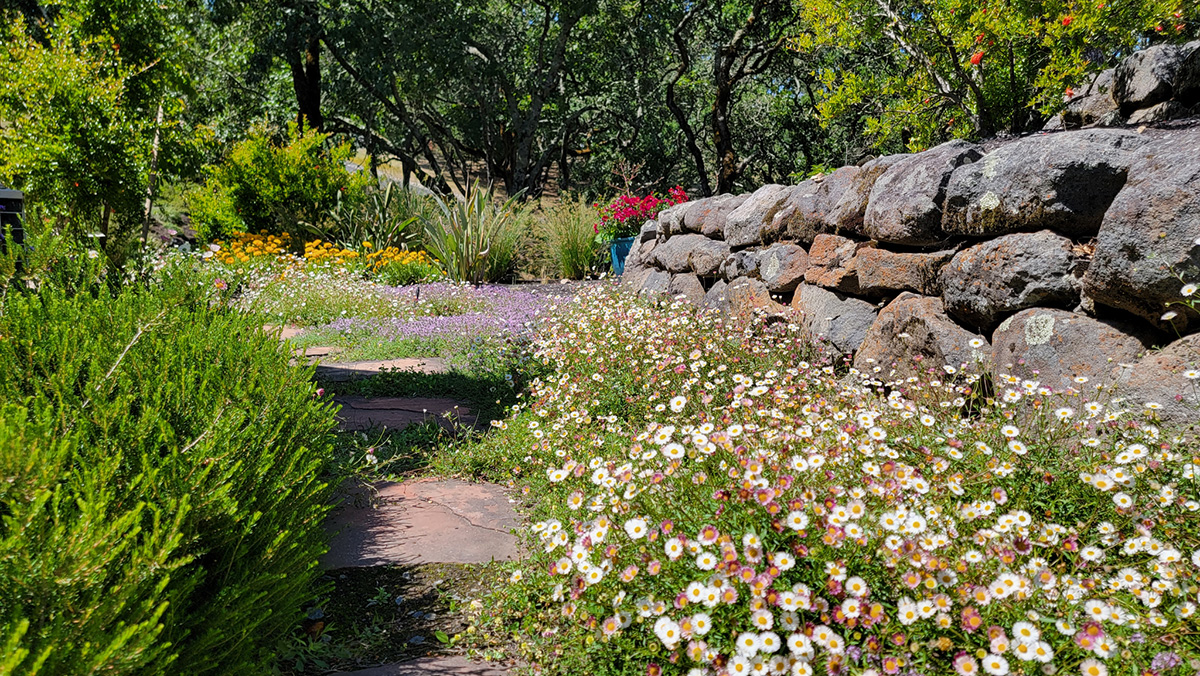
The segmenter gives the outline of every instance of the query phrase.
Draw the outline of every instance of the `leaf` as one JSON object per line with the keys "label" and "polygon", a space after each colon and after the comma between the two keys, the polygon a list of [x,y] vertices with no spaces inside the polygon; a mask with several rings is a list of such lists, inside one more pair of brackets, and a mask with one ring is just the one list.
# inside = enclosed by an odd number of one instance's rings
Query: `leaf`
{"label": "leaf", "polygon": [[450,642],[450,638],[444,631],[438,630],[434,632],[435,638],[440,642],[448,645]]}

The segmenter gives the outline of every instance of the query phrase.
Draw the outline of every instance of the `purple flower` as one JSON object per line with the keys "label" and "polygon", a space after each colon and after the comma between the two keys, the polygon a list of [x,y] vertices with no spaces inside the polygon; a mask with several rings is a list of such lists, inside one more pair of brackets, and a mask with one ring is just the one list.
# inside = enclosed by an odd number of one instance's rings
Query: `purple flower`
{"label": "purple flower", "polygon": [[1172,651],[1165,651],[1156,654],[1151,663],[1151,669],[1160,673],[1176,667],[1182,664],[1182,658],[1177,654]]}
{"label": "purple flower", "polygon": [[538,314],[558,299],[568,297],[572,290],[555,287],[514,287],[491,285],[477,287],[444,283],[432,283],[391,288],[386,291],[403,301],[412,303],[410,311],[403,316],[383,318],[346,318],[337,320],[324,327],[341,332],[366,332],[386,341],[409,339],[467,339],[484,337],[519,336],[526,334]]}

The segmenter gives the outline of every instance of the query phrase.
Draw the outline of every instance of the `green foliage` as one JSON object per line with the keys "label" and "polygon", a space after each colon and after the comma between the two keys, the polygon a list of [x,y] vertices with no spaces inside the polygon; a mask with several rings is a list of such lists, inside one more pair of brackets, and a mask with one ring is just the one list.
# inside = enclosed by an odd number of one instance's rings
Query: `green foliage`
{"label": "green foliage", "polygon": [[434,197],[438,210],[435,214],[424,218],[423,223],[427,251],[438,260],[451,280],[461,282],[481,283],[501,281],[510,277],[515,270],[518,245],[522,237],[527,212],[514,197],[497,204],[491,189],[484,189],[480,183],[472,183],[463,199]]}
{"label": "green foliage", "polygon": [[0,614],[0,625],[6,638],[3,666],[5,674],[260,674],[281,637],[295,626],[301,606],[312,595],[324,539],[320,525],[329,492],[324,479],[334,413],[314,396],[308,370],[293,368],[275,337],[262,333],[256,319],[230,311],[189,269],[168,268],[154,287],[131,287],[116,293],[94,283],[69,293],[57,284],[44,284],[35,292],[17,287],[4,296],[0,322],[0,401]]}
{"label": "green foliage", "polygon": [[791,44],[796,51],[809,54],[841,54],[816,65],[821,93],[820,112],[823,120],[861,119],[873,145],[902,144],[913,150],[924,149],[950,137],[981,138],[1005,131],[1017,133],[1040,127],[1046,116],[1062,108],[1064,92],[1146,42],[1145,35],[1185,41],[1197,10],[1170,0],[1116,0],[1112,2],[1080,3],[1050,0],[1044,2],[991,4],[958,0],[919,2],[907,0],[820,0],[802,4],[806,27]]}
{"label": "green foliage", "polygon": [[404,250],[420,242],[420,218],[431,213],[433,209],[433,200],[410,189],[389,182],[384,186],[372,186],[365,189],[363,197],[359,200],[345,199],[339,192],[335,207],[330,211],[324,225],[311,225],[311,230],[323,239],[334,242],[346,248],[357,248],[367,241],[377,250],[393,247]]}
{"label": "green foliage", "polygon": [[393,260],[375,268],[370,272],[370,276],[381,284],[392,286],[402,286],[425,282],[435,281],[443,276],[441,271],[436,265],[422,260],[409,259],[405,260]]}
{"label": "green foliage", "polygon": [[582,279],[595,269],[600,253],[595,240],[600,219],[594,207],[581,199],[574,202],[564,202],[544,210],[535,216],[535,233],[544,248],[545,257],[559,276],[569,279]]}
{"label": "green foliage", "polygon": [[235,145],[221,163],[209,168],[209,176],[204,186],[191,193],[189,204],[198,234],[205,238],[227,237],[236,231],[301,234],[307,229],[305,224],[320,226],[342,200],[352,204],[360,200],[369,178],[363,173],[350,174],[344,163],[351,155],[351,148],[346,144],[328,147],[328,135],[292,124],[288,127],[286,143],[279,140],[274,129],[264,124],[252,129],[247,139]]}
{"label": "green foliage", "polygon": [[164,157],[157,168],[160,174],[177,175],[192,172],[201,136],[179,120],[185,103],[173,96],[183,85],[178,51],[179,33],[173,26],[175,3],[107,2],[63,2],[54,8],[53,21],[30,24],[16,12],[1,9],[0,45],[0,180],[26,192],[29,203],[42,205],[55,217],[59,226],[80,233],[100,232],[106,236],[105,251],[118,263],[123,261],[127,245],[141,223],[158,105],[164,106],[160,143]]}

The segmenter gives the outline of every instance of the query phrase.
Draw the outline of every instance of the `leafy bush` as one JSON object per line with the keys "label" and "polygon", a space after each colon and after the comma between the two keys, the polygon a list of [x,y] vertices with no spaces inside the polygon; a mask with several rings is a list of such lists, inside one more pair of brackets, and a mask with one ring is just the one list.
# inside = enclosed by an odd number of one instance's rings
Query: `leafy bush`
{"label": "leafy bush", "polygon": [[524,233],[526,211],[513,196],[500,204],[495,201],[492,190],[483,188],[480,183],[472,183],[463,199],[434,196],[439,211],[423,219],[426,249],[440,262],[447,275],[454,281],[477,283],[502,281],[512,276],[516,266],[517,249]]}
{"label": "leafy bush", "polygon": [[325,540],[320,526],[329,492],[324,480],[333,414],[330,407],[316,399],[308,370],[289,367],[289,355],[250,318],[230,310],[191,271],[169,268],[154,288],[129,288],[114,294],[97,284],[73,294],[48,284],[35,293],[8,292],[0,313],[0,402],[0,625],[7,641],[0,668],[5,674],[261,674],[278,640],[296,625],[301,607],[312,596]]}
{"label": "leafy bush", "polygon": [[352,154],[349,144],[327,148],[328,135],[289,124],[286,145],[279,142],[273,129],[264,125],[253,128],[246,140],[234,146],[222,163],[209,168],[209,178],[204,185],[191,192],[189,200],[193,222],[198,234],[205,239],[227,237],[237,232],[259,232],[299,234],[307,229],[304,224],[322,225],[339,203],[356,204],[370,178],[363,171],[352,174],[345,168],[345,162]]}
{"label": "leafy bush", "polygon": [[401,252],[398,256],[380,264],[372,270],[371,276],[382,284],[393,286],[402,286],[433,281],[443,277],[442,270],[423,252]]}
{"label": "leafy bush", "polygon": [[339,199],[323,225],[314,226],[310,229],[324,239],[335,242],[346,248],[356,248],[367,243],[377,249],[395,248],[404,250],[420,243],[421,233],[420,218],[432,212],[433,200],[410,189],[389,182],[384,187],[374,186],[367,188],[360,200]]}
{"label": "leafy bush", "polygon": [[595,240],[599,219],[595,209],[583,201],[558,204],[538,214],[535,223],[535,231],[544,248],[546,257],[560,276],[569,279],[582,279],[593,270],[597,262],[599,251]]}
{"label": "leafy bush", "polygon": [[[1153,42],[1174,41],[1182,44],[1194,38],[1198,5],[1167,0],[1121,0],[1094,3],[1048,2],[1013,4],[1003,12],[962,0],[909,1],[889,0],[886,5],[870,0],[817,0],[798,6],[807,29],[798,32],[790,47],[799,53],[827,55],[816,62],[817,113],[826,126],[837,120],[863,125],[867,142],[881,150],[903,143],[910,151],[923,150],[951,138],[985,138],[1004,132],[1016,134],[1040,129],[1047,116],[1063,109],[1065,92],[1084,84],[1134,50]],[[865,52],[881,55],[879,60],[854,57]]]}
{"label": "leafy bush", "polygon": [[1200,656],[1196,625],[1200,570],[1200,444],[1192,433],[1162,429],[1152,412],[1088,386],[1055,393],[1036,382],[1002,377],[995,399],[982,394],[979,377],[962,375],[961,364],[922,364],[922,377],[886,383],[887,369],[847,373],[818,359],[796,325],[728,322],[680,302],[664,308],[599,289],[544,319],[534,357],[552,370],[485,442],[455,452],[455,463],[520,479],[524,492],[537,496],[529,559],[489,607],[510,607],[509,622],[492,625],[499,635],[531,625],[549,639],[530,661],[552,660],[554,673],[640,674],[991,674],[1183,674]]}
{"label": "leafy bush", "polygon": [[[162,153],[155,171],[162,178],[194,174],[204,135],[183,120],[182,34],[176,9],[164,3],[105,3],[101,9],[89,3],[55,3],[52,9],[36,8],[28,13],[44,20],[28,20],[9,2],[0,12],[0,161],[0,182],[25,191],[30,205],[42,206],[62,230],[78,235],[99,232],[105,235],[102,250],[119,266],[123,263],[133,237],[140,232],[145,195],[152,164],[151,149],[156,133]],[[156,123],[155,108],[162,105],[162,125]]]}

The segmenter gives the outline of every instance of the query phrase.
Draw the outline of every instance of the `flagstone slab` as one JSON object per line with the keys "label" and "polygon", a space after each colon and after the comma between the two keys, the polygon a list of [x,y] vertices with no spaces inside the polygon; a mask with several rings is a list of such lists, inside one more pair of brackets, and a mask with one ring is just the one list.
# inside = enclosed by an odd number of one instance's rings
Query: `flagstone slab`
{"label": "flagstone slab", "polygon": [[475,426],[477,418],[468,407],[456,400],[445,398],[430,398],[368,397],[346,395],[333,398],[341,407],[338,414],[340,431],[348,432],[365,431],[375,428],[386,428],[393,431],[398,431],[412,424],[434,421],[448,429],[453,429],[456,424],[463,426]]}
{"label": "flagstone slab", "polygon": [[316,375],[318,379],[330,382],[340,382],[373,376],[385,370],[393,370],[410,371],[428,374],[446,373],[450,370],[445,360],[434,357],[383,360],[340,362],[335,361],[318,363],[316,367]]}
{"label": "flagstone slab", "polygon": [[270,333],[278,331],[280,340],[288,340],[298,336],[305,330],[300,327],[287,325],[283,326],[264,324],[262,328],[265,332]]}
{"label": "flagstone slab", "polygon": [[460,656],[429,657],[350,672],[337,672],[346,676],[507,676],[510,670],[498,664],[486,662],[475,662]]}
{"label": "flagstone slab", "polygon": [[400,564],[437,563],[477,564],[518,558],[517,540],[514,532],[520,524],[512,503],[503,487],[451,479],[441,480],[426,479],[401,482],[381,482],[374,485],[372,496],[352,495],[332,512],[324,525],[331,535],[329,552],[320,560],[324,569]]}
{"label": "flagstone slab", "polygon": [[[343,348],[332,346],[314,346],[303,349],[303,356],[311,360],[324,357],[328,357],[343,351]],[[298,354],[301,351],[297,350]]]}

